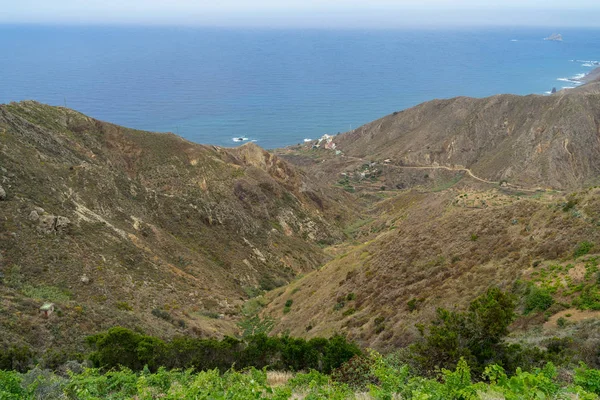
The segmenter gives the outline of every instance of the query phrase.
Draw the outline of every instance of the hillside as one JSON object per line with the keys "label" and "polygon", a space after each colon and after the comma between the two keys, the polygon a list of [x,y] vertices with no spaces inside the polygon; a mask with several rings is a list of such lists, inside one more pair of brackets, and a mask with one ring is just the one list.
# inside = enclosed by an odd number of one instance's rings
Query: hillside
{"label": "hillside", "polygon": [[[194,144],[174,135],[137,131],[98,121],[68,109],[27,102],[0,105],[0,233],[0,345],[28,344],[37,350],[52,348],[79,348],[82,337],[119,324],[166,337],[178,334],[207,336],[235,334],[241,305],[248,296],[283,285],[298,274],[309,272],[328,260],[321,247],[344,240],[342,225],[355,215],[348,193],[321,185],[310,176],[251,143],[234,150]],[[53,301],[58,309],[49,319],[41,318],[38,310],[44,301]]]}
{"label": "hillside", "polygon": [[[576,89],[561,91],[551,96],[531,96],[499,95],[481,99],[461,97],[445,100],[433,100],[403,111],[398,112],[333,138],[337,148],[344,156],[331,159],[325,166],[315,165],[316,172],[327,168],[328,174],[351,171],[366,161],[382,162],[388,160],[386,168],[396,168],[395,177],[388,184],[410,186],[410,182],[402,182],[401,172],[411,173],[406,167],[441,167],[468,170],[476,177],[493,182],[505,181],[509,184],[521,187],[535,187],[570,190],[599,183],[600,165],[596,161],[600,155],[600,83],[590,83]],[[292,153],[288,150],[281,153],[293,162],[310,164],[310,156],[302,159],[303,151]]]}
{"label": "hillside", "polygon": [[[568,198],[577,206],[565,211],[566,198],[558,194],[541,194],[525,196],[494,189],[482,191],[459,186],[436,193],[410,190],[379,203],[373,211],[373,217],[356,232],[357,242],[339,247],[336,258],[320,269],[267,296],[269,303],[263,313],[279,321],[274,332],[289,332],[293,335],[312,337],[342,332],[363,345],[383,349],[405,346],[419,337],[415,324],[431,321],[438,307],[463,309],[472,299],[494,285],[510,292],[519,279],[527,281],[535,266],[543,266],[573,262],[573,253],[580,242],[599,243],[600,235],[597,225],[600,220],[600,189],[580,192]],[[285,311],[285,302],[293,303]]]}
{"label": "hillside", "polygon": [[[594,311],[583,311],[579,297],[586,286],[595,294],[593,273],[581,273],[596,268],[597,256],[577,261],[574,256],[578,246],[591,246],[592,252],[598,252],[600,211],[599,190],[594,186],[600,179],[600,83],[591,83],[569,91],[563,91],[551,96],[525,96],[499,95],[484,99],[462,98],[432,101],[389,116],[333,138],[338,153],[308,144],[280,150],[278,154],[325,180],[371,202],[362,219],[353,225],[352,240],[327,250],[336,257],[320,269],[268,295],[262,316],[278,320],[273,332],[289,332],[293,335],[316,337],[342,331],[364,346],[386,349],[407,345],[420,337],[415,324],[430,322],[438,307],[463,309],[473,298],[492,286],[498,286],[517,295],[523,305],[527,284],[547,287],[561,305],[534,316],[523,314],[512,329],[517,337],[536,327],[533,341],[566,333],[557,329],[557,318],[576,315],[580,321],[598,318]],[[539,279],[537,268],[554,271],[558,268],[569,270],[574,266],[578,273],[554,276],[552,283]],[[586,335],[586,340],[597,340],[596,335]],[[591,328],[576,324],[574,330]]]}
{"label": "hillside", "polygon": [[[536,329],[532,342],[557,333],[558,319],[568,314],[579,321],[597,318],[593,273],[599,261],[600,190],[594,186],[600,179],[600,84],[592,83],[550,96],[495,96],[483,99],[460,98],[433,101],[386,117],[332,139],[337,149],[314,148],[312,143],[268,153],[252,143],[233,149],[194,144],[174,135],[137,131],[98,121],[66,108],[23,102],[0,106],[0,294],[0,345],[27,344],[42,352],[51,349],[80,351],[83,337],[119,325],[163,338],[185,335],[205,337],[241,334],[240,322],[249,317],[264,328],[274,324],[272,332],[304,337],[329,336],[339,331],[364,346],[385,350],[406,345],[419,337],[415,324],[430,322],[437,307],[462,309],[493,285],[518,295],[522,314],[512,328],[515,341]],[[525,298],[533,286],[552,291],[556,303],[543,313],[525,314]],[[42,318],[37,311],[45,301],[53,301],[58,309],[49,319]],[[585,246],[585,259],[575,255]]]}

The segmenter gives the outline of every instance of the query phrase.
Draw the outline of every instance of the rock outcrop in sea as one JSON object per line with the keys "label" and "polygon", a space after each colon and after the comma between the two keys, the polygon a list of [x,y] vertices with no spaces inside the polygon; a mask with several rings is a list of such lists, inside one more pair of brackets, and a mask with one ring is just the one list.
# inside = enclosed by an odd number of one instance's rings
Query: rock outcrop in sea
{"label": "rock outcrop in sea", "polygon": [[553,34],[546,38],[544,38],[544,40],[551,41],[562,41],[563,39],[561,34],[553,33],[555,34]]}

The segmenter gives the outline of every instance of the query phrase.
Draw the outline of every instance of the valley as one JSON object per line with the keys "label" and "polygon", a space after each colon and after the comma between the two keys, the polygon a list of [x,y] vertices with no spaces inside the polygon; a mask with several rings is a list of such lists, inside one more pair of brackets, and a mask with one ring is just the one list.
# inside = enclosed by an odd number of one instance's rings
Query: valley
{"label": "valley", "polygon": [[[439,307],[459,311],[493,286],[516,296],[518,316],[510,328],[510,341],[542,346],[549,337],[582,337],[580,344],[594,346],[600,339],[593,332],[598,305],[594,283],[600,242],[600,83],[594,82],[550,96],[494,96],[490,98],[435,100],[334,137],[336,151],[315,147],[313,142],[268,152],[251,143],[232,149],[194,144],[172,134],[142,132],[99,121],[63,107],[53,107],[30,101],[0,106],[0,184],[5,194],[0,202],[0,347],[25,346],[42,357],[58,350],[68,356],[86,351],[85,336],[120,326],[167,340],[181,336],[201,338],[241,337],[258,331],[304,338],[329,337],[339,332],[362,347],[389,352],[420,341],[419,325],[433,321]],[[539,288],[553,300],[546,309],[528,309],[528,296]],[[47,318],[40,316],[39,307],[50,301],[56,310]],[[567,329],[558,325],[558,318],[572,318]],[[590,271],[567,276],[564,270]]]}

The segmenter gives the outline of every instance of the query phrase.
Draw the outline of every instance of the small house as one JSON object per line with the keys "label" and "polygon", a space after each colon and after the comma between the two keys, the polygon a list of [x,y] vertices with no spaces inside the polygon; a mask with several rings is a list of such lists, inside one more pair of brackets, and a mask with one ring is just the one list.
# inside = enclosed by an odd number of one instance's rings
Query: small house
{"label": "small house", "polygon": [[54,304],[52,303],[44,303],[40,308],[40,314],[46,318],[48,318],[54,311]]}

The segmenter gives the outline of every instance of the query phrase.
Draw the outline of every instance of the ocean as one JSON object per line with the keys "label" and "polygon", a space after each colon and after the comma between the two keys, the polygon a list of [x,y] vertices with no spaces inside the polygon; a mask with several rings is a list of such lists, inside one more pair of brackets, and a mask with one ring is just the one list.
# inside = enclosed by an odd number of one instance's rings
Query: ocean
{"label": "ocean", "polygon": [[90,27],[24,26],[0,26],[0,103],[30,99],[54,105],[65,105],[98,119],[145,130],[174,132],[194,142],[227,146],[239,145],[233,138],[245,138],[267,148],[282,147],[329,134],[347,131],[388,114],[432,99],[459,96],[483,97],[500,93],[539,94],[576,85],[569,79],[589,72],[600,57],[600,30],[580,29],[562,29],[563,42],[543,41],[556,30],[538,28],[426,30],[290,30],[98,26]]}

